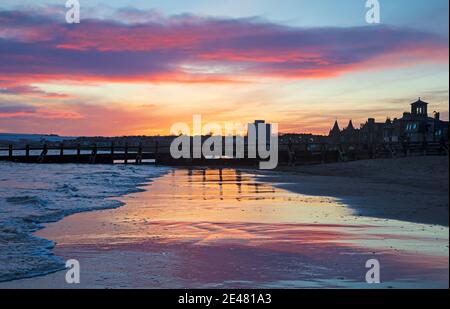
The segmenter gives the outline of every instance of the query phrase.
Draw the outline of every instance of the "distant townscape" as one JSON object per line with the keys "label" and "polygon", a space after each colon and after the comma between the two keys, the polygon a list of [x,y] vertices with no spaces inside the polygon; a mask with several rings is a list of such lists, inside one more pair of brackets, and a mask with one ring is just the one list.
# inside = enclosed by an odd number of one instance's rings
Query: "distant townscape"
{"label": "distant townscape", "polygon": [[[449,122],[441,120],[439,112],[434,112],[433,118],[428,115],[428,103],[419,99],[411,104],[411,111],[403,113],[402,117],[392,119],[388,118],[383,122],[376,122],[374,118],[370,118],[359,128],[355,128],[351,119],[345,128],[340,130],[337,120],[328,135],[298,134],[280,134],[278,141],[278,157],[281,164],[338,162],[364,159],[419,155],[448,155],[448,132]],[[112,137],[61,137],[54,135],[24,135],[2,134],[0,138],[0,159],[19,162],[76,163],[94,163],[133,162],[140,164],[144,159],[163,164],[223,164],[252,164],[254,160],[243,160],[237,156],[230,159],[225,153],[213,162],[205,157],[198,160],[182,160],[171,157],[169,150],[171,144],[177,136],[134,136]],[[265,130],[266,145],[272,144],[268,141],[272,133],[272,124],[257,119],[250,127],[255,127],[258,137],[258,127]],[[246,135],[244,139],[245,151],[249,151],[249,146],[255,142]],[[236,149],[238,139],[234,138],[233,149]],[[201,136],[202,144],[210,135]],[[255,143],[260,143],[257,138]]]}
{"label": "distant townscape", "polygon": [[370,118],[359,129],[355,128],[350,119],[348,126],[342,130],[336,121],[329,134],[329,141],[334,144],[343,143],[378,144],[389,143],[418,142],[420,143],[425,142],[429,143],[434,142],[448,142],[448,132],[449,122],[440,120],[440,112],[434,112],[434,117],[429,117],[428,110],[428,103],[423,101],[419,98],[416,102],[412,103],[410,112],[404,112],[402,117],[393,119],[387,118],[385,122],[376,122],[374,118]]}

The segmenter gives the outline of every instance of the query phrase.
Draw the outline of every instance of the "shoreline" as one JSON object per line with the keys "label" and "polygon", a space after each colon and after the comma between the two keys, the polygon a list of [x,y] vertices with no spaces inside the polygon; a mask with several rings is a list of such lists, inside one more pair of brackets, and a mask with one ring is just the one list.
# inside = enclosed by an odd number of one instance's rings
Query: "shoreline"
{"label": "shoreline", "polygon": [[[55,165],[32,165],[20,163],[2,163],[4,168],[4,177],[0,181],[6,184],[4,189],[10,186],[8,175],[6,167],[29,177],[21,183],[24,187],[16,187],[13,180],[11,189],[0,192],[5,201],[0,206],[6,207],[10,205],[14,206],[15,216],[11,220],[16,226],[7,221],[5,225],[0,226],[0,246],[3,241],[8,247],[3,251],[10,255],[0,257],[4,272],[0,276],[0,283],[34,278],[59,272],[65,269],[64,261],[54,253],[55,241],[36,235],[49,224],[55,224],[67,217],[82,213],[88,213],[101,210],[116,209],[126,204],[120,199],[125,195],[142,192],[145,186],[152,182],[154,178],[170,170],[165,168],[153,171],[152,174],[139,174],[139,170],[126,170],[127,175],[122,175],[118,170],[106,165],[100,166],[97,172],[103,175],[97,182],[106,181],[105,188],[100,183],[92,184],[92,170],[86,171],[87,166],[81,165],[79,176],[71,172],[71,168],[80,167],[76,164],[63,165],[64,169],[59,171],[51,170]],[[33,261],[34,265],[31,266],[25,263],[16,265],[10,265],[11,258],[19,260]],[[86,189],[93,186],[97,186],[97,192],[80,192],[81,188]],[[56,174],[65,174],[70,179],[60,179],[59,176],[51,177],[52,172]],[[121,181],[122,186],[113,186],[110,178]],[[37,169],[33,175],[26,175],[29,169]],[[8,271],[15,271],[15,278],[11,279]],[[20,267],[31,267],[30,271],[26,272]],[[52,194],[43,193],[43,189],[53,191]],[[33,183],[38,180],[42,180],[36,187]],[[71,199],[78,201],[81,205],[72,202]],[[66,204],[60,204],[62,199]],[[32,207],[38,208],[30,211]]]}

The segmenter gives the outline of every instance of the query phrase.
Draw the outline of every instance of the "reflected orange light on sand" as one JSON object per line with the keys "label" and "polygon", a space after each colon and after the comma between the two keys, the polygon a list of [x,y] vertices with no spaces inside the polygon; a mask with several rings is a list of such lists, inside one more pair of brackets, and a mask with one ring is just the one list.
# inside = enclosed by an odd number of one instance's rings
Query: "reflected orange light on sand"
{"label": "reflected orange light on sand", "polygon": [[[245,243],[249,245],[276,247],[291,251],[296,249],[282,244],[308,243],[325,244],[333,243],[348,246],[384,246],[383,239],[389,238],[400,247],[408,248],[408,241],[416,234],[399,234],[395,222],[382,222],[366,217],[355,216],[350,208],[340,200],[330,197],[304,195],[292,193],[256,179],[253,173],[231,169],[174,169],[164,176],[149,184],[145,191],[128,195],[120,199],[127,205],[117,209],[78,215],[91,224],[85,224],[82,231],[74,224],[75,231],[68,230],[63,233],[52,234],[52,227],[38,233],[51,233],[43,237],[56,237],[59,242],[89,242],[107,238],[109,243],[120,243],[124,240],[128,241],[148,239],[156,240],[160,243],[170,243],[183,242],[208,245],[225,242]],[[422,233],[420,238],[432,237],[434,232],[430,230],[430,234]],[[412,229],[422,229],[412,224]],[[70,217],[63,220],[70,222]],[[112,233],[110,226],[115,227]]]}
{"label": "reflected orange light on sand", "polygon": [[[169,287],[178,286],[209,287],[225,286],[230,287],[259,285],[263,282],[274,287],[333,286],[347,285],[364,280],[364,262],[375,255],[383,262],[383,280],[400,280],[400,285],[407,278],[434,280],[438,282],[448,280],[448,250],[444,248],[448,241],[448,231],[411,223],[380,220],[367,217],[354,216],[350,208],[335,198],[294,194],[263,182],[252,172],[229,169],[175,169],[148,184],[143,191],[120,198],[126,205],[116,209],[77,214],[67,217],[60,222],[47,225],[38,235],[56,241],[55,253],[64,256],[87,258],[84,263],[88,268],[103,262],[102,255],[114,256],[132,266],[133,286],[147,286],[149,276],[159,278],[154,286]],[[337,274],[341,274],[346,280],[336,279]],[[133,260],[136,253],[140,259]]]}
{"label": "reflected orange light on sand", "polygon": [[[306,196],[294,194],[276,188],[268,184],[256,181],[248,173],[227,169],[205,169],[201,170],[176,170],[170,175],[153,184],[151,191],[144,192],[145,205],[139,206],[139,211],[135,214],[137,219],[146,218],[155,221],[165,220],[176,221],[205,222],[231,222],[288,223],[313,222],[321,213],[326,212],[338,216],[350,212],[343,205],[333,198]],[[166,207],[165,201],[169,193],[175,207]],[[133,203],[133,198],[126,199],[125,203]],[[176,188],[174,195],[171,186]],[[165,182],[171,182],[170,186]]]}

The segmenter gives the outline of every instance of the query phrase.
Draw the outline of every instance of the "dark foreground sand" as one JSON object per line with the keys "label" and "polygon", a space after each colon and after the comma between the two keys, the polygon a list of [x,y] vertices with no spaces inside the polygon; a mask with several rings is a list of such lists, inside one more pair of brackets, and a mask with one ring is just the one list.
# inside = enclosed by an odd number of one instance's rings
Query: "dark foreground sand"
{"label": "dark foreground sand", "polygon": [[277,170],[284,173],[270,172],[264,175],[261,180],[276,183],[278,187],[302,194],[329,196],[340,198],[360,215],[429,224],[449,225],[449,162],[447,156],[429,157],[415,157],[392,159],[366,160],[342,163],[288,167],[281,167]]}

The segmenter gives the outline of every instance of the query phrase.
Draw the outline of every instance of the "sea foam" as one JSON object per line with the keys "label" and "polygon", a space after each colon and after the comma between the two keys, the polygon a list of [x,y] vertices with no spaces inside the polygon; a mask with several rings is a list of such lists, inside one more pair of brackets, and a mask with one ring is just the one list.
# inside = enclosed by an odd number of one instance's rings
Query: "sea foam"
{"label": "sea foam", "polygon": [[41,228],[43,223],[57,221],[70,214],[86,211],[119,207],[122,203],[111,198],[138,191],[139,186],[165,173],[168,169],[163,167],[126,165],[83,165],[69,164],[65,165],[53,164],[27,164],[0,162],[0,282],[40,275],[64,269],[65,265],[63,260],[52,254],[53,242],[34,236],[33,232]]}

